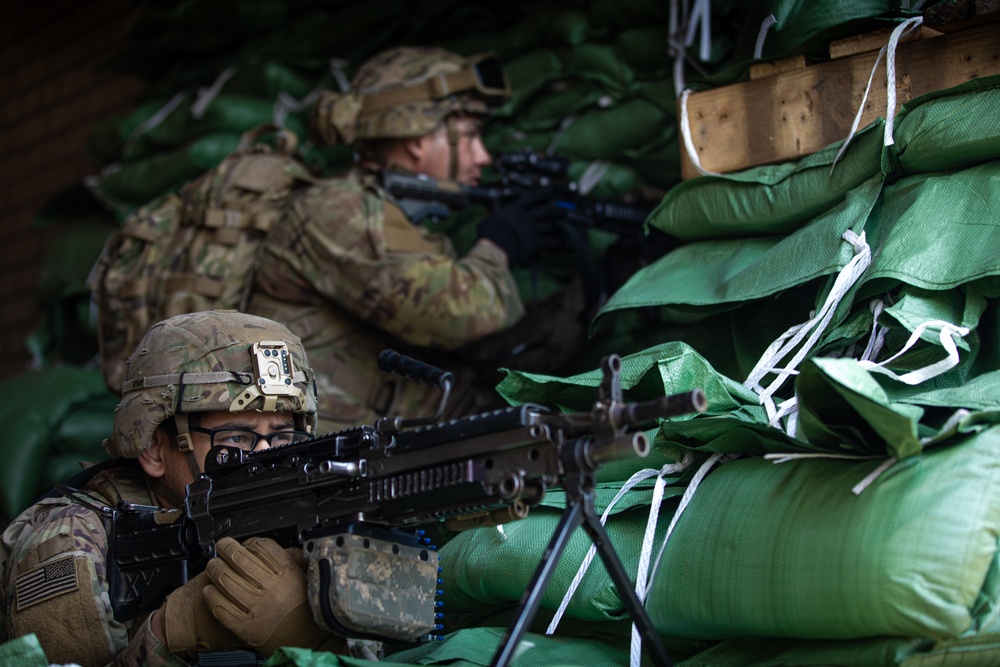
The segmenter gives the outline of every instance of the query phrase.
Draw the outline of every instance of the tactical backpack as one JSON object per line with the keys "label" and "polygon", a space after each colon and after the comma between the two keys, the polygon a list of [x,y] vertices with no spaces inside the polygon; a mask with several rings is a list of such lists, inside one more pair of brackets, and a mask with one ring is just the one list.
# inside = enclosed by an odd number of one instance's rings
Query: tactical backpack
{"label": "tactical backpack", "polygon": [[[293,155],[298,141],[292,132],[271,126],[261,126],[244,134],[236,150],[214,168],[183,187],[178,193],[165,195],[132,213],[106,244],[88,280],[97,312],[97,329],[101,368],[105,383],[115,393],[121,392],[126,360],[150,326],[163,319],[180,314],[213,309],[234,309],[244,311],[251,292],[257,253],[271,226],[281,217],[292,198],[305,183],[317,181]],[[272,132],[276,138],[274,147],[257,140]]]}

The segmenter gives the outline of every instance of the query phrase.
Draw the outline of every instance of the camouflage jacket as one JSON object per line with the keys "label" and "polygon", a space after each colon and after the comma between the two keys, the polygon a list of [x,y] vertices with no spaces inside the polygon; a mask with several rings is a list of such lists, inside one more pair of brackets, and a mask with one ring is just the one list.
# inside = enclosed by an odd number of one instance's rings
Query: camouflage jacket
{"label": "camouflage jacket", "polygon": [[[5,557],[3,569],[2,607],[6,634],[10,638],[35,632],[49,661],[56,664],[75,663],[87,667],[110,665],[121,667],[171,667],[192,664],[169,654],[153,634],[147,617],[125,624],[115,620],[111,609],[107,576],[108,535],[101,514],[65,497],[43,499],[24,511],[9,525],[0,538],[0,551]],[[85,488],[98,504],[113,504],[122,498],[141,504],[150,504],[152,498],[138,466],[101,472]]]}
{"label": "camouflage jacket", "polygon": [[[283,219],[271,229],[258,258],[254,290],[248,312],[280,321],[302,338],[311,365],[317,374],[321,431],[356,426],[388,413],[422,417],[433,411],[437,398],[436,390],[384,375],[375,368],[377,356],[387,346],[432,362],[430,350],[452,350],[509,327],[522,317],[525,309],[503,252],[486,240],[478,243],[465,255],[457,258],[449,239],[412,224],[381,188],[357,172],[349,177],[317,183],[297,194]],[[443,363],[448,370],[456,371],[451,363]]]}

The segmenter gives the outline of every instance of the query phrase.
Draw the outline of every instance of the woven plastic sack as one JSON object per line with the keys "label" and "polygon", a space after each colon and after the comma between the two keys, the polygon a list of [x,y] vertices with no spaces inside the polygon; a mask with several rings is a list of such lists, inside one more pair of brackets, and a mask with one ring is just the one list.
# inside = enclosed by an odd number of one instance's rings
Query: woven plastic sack
{"label": "woven plastic sack", "polygon": [[582,159],[598,159],[617,155],[625,150],[639,148],[658,139],[665,123],[663,114],[657,106],[636,97],[611,108],[589,110],[575,119],[556,140],[559,153]]}
{"label": "woven plastic sack", "polygon": [[[592,667],[596,665],[628,665],[627,647],[623,645],[615,646],[596,640],[547,636],[539,633],[526,633],[510,662],[511,667]],[[411,664],[436,665],[468,665],[485,667],[489,665],[506,628],[473,628],[456,632],[446,636],[443,642],[437,642],[389,656],[389,659]]]}
{"label": "woven plastic sack", "polygon": [[566,70],[569,75],[594,84],[603,89],[606,94],[616,99],[621,97],[627,92],[635,78],[635,74],[630,67],[619,59],[612,45],[590,42],[571,49],[561,48],[556,51]]}
{"label": "woven plastic sack", "polygon": [[118,202],[138,206],[179,187],[216,165],[225,157],[235,150],[240,140],[240,133],[218,133],[203,136],[181,148],[155,155],[132,164],[123,165],[120,170],[108,174],[101,179],[99,189],[107,196]]}
{"label": "woven plastic sack", "polygon": [[693,638],[779,637],[825,639],[851,639],[882,636],[940,639],[955,638],[977,626],[979,615],[992,617],[996,600],[983,601],[981,594],[995,563],[1000,522],[1000,428],[992,428],[954,445],[934,448],[891,467],[857,496],[850,490],[874,471],[881,461],[806,460],[777,464],[757,458],[735,460],[713,471],[703,481],[676,526],[654,575],[646,605],[655,626],[666,635]]}
{"label": "woven plastic sack", "polygon": [[[820,277],[836,273],[852,259],[855,250],[842,237],[847,230],[861,232],[883,188],[880,175],[875,175],[842,196],[841,201],[786,236],[759,236],[698,242],[682,245],[659,260],[634,274],[631,279],[612,296],[599,313],[599,317],[620,309],[669,305],[712,306],[723,304],[740,304],[770,296]],[[650,219],[651,223],[662,209],[657,209]]]}
{"label": "woven plastic sack", "polygon": [[[194,104],[184,103],[176,108],[159,123],[145,131],[135,131],[128,137],[123,158],[132,160],[181,146],[200,136],[216,133],[242,133],[260,125],[274,123],[274,100],[253,98],[248,96],[224,93],[215,97],[204,109],[198,118],[193,115]],[[299,136],[305,136],[307,128],[300,117],[293,115],[286,118],[286,126]]]}
{"label": "woven plastic sack", "polygon": [[864,280],[869,283],[883,279],[902,282],[931,290],[952,288],[983,277],[1000,275],[1000,218],[995,214],[1000,208],[1000,161],[993,161],[957,172],[913,175],[886,187],[880,212],[866,226],[869,242],[878,251]]}
{"label": "woven plastic sack", "polygon": [[965,169],[979,163],[994,160],[1000,155],[1000,77],[993,76],[974,80],[966,84],[923,96],[904,105],[897,114],[892,151],[902,171],[908,174]]}
{"label": "woven plastic sack", "polygon": [[684,667],[744,667],[749,664],[758,667],[827,667],[831,665],[844,667],[994,667],[1000,646],[1000,635],[973,636],[960,639],[937,642],[929,646],[926,640],[898,638],[878,638],[858,640],[811,640],[739,639],[722,642],[683,662]]}
{"label": "woven plastic sack", "polygon": [[850,640],[762,639],[751,638],[725,641],[705,650],[684,662],[684,667],[745,667],[749,665],[756,667],[818,667],[835,665],[839,667],[891,667],[899,665],[925,642],[921,640],[898,638],[881,638]]}
{"label": "woven plastic sack", "polygon": [[763,0],[744,4],[740,25],[743,29],[740,35],[735,56],[737,62],[752,61],[764,19],[772,15],[774,21],[763,42],[761,59],[776,59],[799,53],[828,57],[828,45],[830,41],[874,30],[884,25],[879,19],[897,8],[897,3],[886,0],[813,0],[807,3],[796,0]]}
{"label": "woven plastic sack", "polygon": [[[12,430],[4,441],[3,454],[7,464],[0,471],[0,512],[9,521],[47,489],[53,444],[64,420],[71,419],[75,411],[85,406],[103,403],[108,410],[107,419],[113,418],[114,405],[98,371],[66,367],[56,367],[14,376],[0,383],[0,392],[6,399],[0,409],[0,415]],[[100,441],[111,432],[97,425],[97,439],[89,443],[89,449],[78,441],[70,448],[81,460],[101,460],[106,457]],[[67,443],[69,434],[64,433],[61,437]]]}
{"label": "woven plastic sack", "polygon": [[858,133],[843,156],[834,164],[841,141],[796,162],[762,166],[731,174],[702,176],[685,181],[669,191],[659,206],[649,217],[648,224],[675,237],[688,240],[701,240],[717,238],[738,238],[791,233],[816,217],[840,204],[848,194],[880,173],[884,123],[880,120]]}
{"label": "woven plastic sack", "polygon": [[38,640],[37,635],[30,633],[10,640],[0,645],[0,667],[49,667],[50,665]]}
{"label": "woven plastic sack", "polygon": [[635,70],[647,74],[660,74],[671,71],[674,65],[675,56],[672,52],[670,41],[665,38],[663,24],[652,24],[640,27],[636,27],[622,32],[615,38],[616,46],[622,60]]}
{"label": "woven plastic sack", "polygon": [[[440,549],[443,607],[451,613],[470,612],[490,607],[497,608],[510,606],[520,601],[562,514],[551,510],[535,509],[527,518],[504,525],[502,534],[495,528],[478,528],[459,533]],[[611,621],[625,618],[627,613],[614,585],[599,558],[595,558],[566,609],[567,616],[587,621]],[[648,507],[615,514],[608,518],[605,527],[626,571],[634,577],[638,567],[639,553],[648,517]],[[552,611],[558,608],[592,543],[586,533],[577,530],[570,539],[542,599],[541,606]],[[666,516],[660,527],[660,538],[670,520]]]}

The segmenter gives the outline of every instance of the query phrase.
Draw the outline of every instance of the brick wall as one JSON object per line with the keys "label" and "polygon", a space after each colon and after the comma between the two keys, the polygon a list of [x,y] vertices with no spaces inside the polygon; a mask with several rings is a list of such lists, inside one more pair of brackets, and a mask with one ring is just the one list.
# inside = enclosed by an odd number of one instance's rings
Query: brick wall
{"label": "brick wall", "polygon": [[84,145],[96,121],[131,108],[142,83],[136,79],[100,72],[95,67],[122,49],[139,4],[125,0],[100,0],[92,3],[75,0],[52,0],[44,3],[13,3],[3,12],[4,20],[0,22],[0,213],[0,359],[0,378],[18,374],[31,365],[24,339],[40,322],[35,296],[38,267],[46,247],[58,227],[38,228],[32,223],[37,211],[56,193],[98,170],[85,156]]}

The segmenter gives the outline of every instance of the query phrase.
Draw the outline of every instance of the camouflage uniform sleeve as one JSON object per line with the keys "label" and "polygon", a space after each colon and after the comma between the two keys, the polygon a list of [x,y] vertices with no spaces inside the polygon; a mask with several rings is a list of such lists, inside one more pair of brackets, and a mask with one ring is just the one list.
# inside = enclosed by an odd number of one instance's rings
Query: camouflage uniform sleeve
{"label": "camouflage uniform sleeve", "polygon": [[392,234],[386,221],[385,203],[380,193],[349,182],[336,187],[314,186],[295,202],[289,215],[270,234],[258,269],[258,284],[271,296],[294,303],[331,303],[376,327],[413,345],[453,349],[509,327],[524,315],[524,306],[502,250],[485,241],[478,242],[466,255],[458,259],[447,245],[436,244],[420,229],[404,221]]}
{"label": "camouflage uniform sleeve", "polygon": [[126,625],[114,619],[111,609],[106,567],[108,539],[102,520],[96,512],[80,505],[44,501],[23,512],[5,531],[2,539],[8,558],[4,568],[4,613],[9,637],[35,632],[50,663],[141,667],[182,667],[188,663],[168,654],[144,623],[132,638]]}

